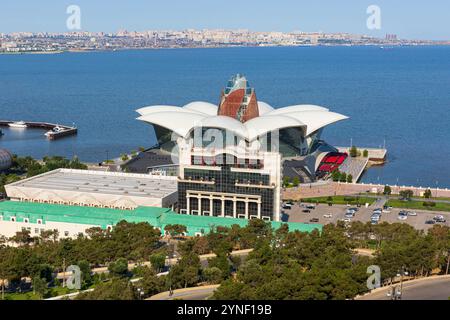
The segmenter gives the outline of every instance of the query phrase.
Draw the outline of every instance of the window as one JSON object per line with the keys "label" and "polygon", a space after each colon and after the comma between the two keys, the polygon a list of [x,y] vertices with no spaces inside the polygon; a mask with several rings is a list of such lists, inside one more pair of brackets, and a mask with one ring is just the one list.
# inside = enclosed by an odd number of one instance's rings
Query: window
{"label": "window", "polygon": [[16,222],[16,217],[11,217],[10,220],[12,222]]}
{"label": "window", "polygon": [[42,224],[42,219],[37,219],[37,224],[40,224],[38,225]]}
{"label": "window", "polygon": [[29,219],[28,218],[24,218],[23,222],[25,223],[29,223]]}
{"label": "window", "polygon": [[187,210],[185,209],[181,209],[180,212],[180,214],[187,214]]}
{"label": "window", "polygon": [[69,231],[65,231],[64,233],[65,237],[68,237],[69,235]]}
{"label": "window", "polygon": [[34,231],[35,234],[39,234],[39,228],[35,228]]}

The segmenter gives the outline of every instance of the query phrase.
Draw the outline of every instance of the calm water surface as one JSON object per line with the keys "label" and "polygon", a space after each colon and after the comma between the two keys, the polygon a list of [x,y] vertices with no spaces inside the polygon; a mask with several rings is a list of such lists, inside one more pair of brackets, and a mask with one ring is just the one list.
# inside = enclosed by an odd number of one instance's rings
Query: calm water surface
{"label": "calm water surface", "polygon": [[124,153],[142,146],[152,146],[155,138],[150,127],[136,120],[135,110],[144,106],[158,104],[183,105],[192,101],[201,100],[218,103],[221,90],[230,76],[236,73],[244,73],[255,88],[259,99],[277,107],[298,104],[318,104],[349,116],[350,120],[328,127],[323,138],[335,145],[349,145],[351,138],[356,146],[379,147],[386,143],[389,153],[389,163],[383,167],[371,169],[363,176],[363,181],[406,184],[450,187],[450,47],[428,47],[383,49],[372,47],[309,47],[303,48],[246,48],[154,50],[89,53],[67,53],[56,55],[0,55],[0,119],[55,122],[66,124],[75,123],[79,129],[78,136],[51,142],[46,140],[42,131],[28,130],[24,132],[7,129],[0,141],[0,146],[20,155],[29,155],[40,158],[46,155],[79,156],[82,160],[95,162]]}

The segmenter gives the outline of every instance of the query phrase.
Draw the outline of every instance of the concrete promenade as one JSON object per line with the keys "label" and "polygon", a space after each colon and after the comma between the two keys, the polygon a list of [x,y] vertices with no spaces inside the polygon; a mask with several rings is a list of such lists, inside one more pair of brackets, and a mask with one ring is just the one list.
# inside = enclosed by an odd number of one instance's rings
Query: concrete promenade
{"label": "concrete promenade", "polygon": [[[385,185],[357,183],[349,183],[327,182],[329,183],[317,184],[304,184],[296,188],[290,188],[282,191],[282,198],[287,199],[298,200],[304,198],[329,196],[342,195],[354,195],[368,193],[383,193]],[[428,189],[431,190],[433,198],[438,197],[443,197],[450,198],[450,189],[432,188],[409,186],[392,186],[391,184],[392,194],[397,194],[403,190],[411,190],[414,192],[414,196],[419,197]]]}

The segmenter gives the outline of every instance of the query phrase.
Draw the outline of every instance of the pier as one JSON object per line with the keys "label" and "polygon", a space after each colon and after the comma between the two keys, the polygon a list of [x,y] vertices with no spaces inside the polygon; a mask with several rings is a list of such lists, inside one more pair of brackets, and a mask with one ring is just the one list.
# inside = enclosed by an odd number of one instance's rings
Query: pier
{"label": "pier", "polygon": [[[32,129],[44,129],[51,133],[44,135],[50,140],[54,140],[62,138],[67,136],[76,135],[78,131],[75,126],[68,126],[50,123],[44,122],[30,122],[24,121],[25,126],[27,127],[23,129],[31,128]],[[0,127],[9,127],[10,124],[15,123],[15,121],[0,120]],[[61,131],[54,131],[55,128],[61,128]]]}

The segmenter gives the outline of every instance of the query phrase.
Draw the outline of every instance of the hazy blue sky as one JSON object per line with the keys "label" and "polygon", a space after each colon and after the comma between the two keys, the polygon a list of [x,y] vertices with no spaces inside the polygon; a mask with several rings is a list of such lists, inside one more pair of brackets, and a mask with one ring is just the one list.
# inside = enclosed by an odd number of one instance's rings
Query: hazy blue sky
{"label": "hazy blue sky", "polygon": [[[102,31],[111,32],[123,29],[140,31],[151,29],[222,28],[228,29],[244,28],[256,31],[291,31],[295,30],[308,31],[341,32],[361,33],[383,37],[387,33],[395,33],[404,38],[439,39],[450,39],[450,1],[446,0],[411,1],[403,0],[255,0],[163,0],[68,0],[20,0],[8,1],[2,0],[0,6],[0,32],[29,31],[46,31],[51,32],[66,31],[67,6],[73,4],[80,5],[82,12],[82,29],[88,31]],[[380,6],[382,15],[382,29],[378,31],[368,30],[366,26],[367,14],[367,7],[373,4]]]}

